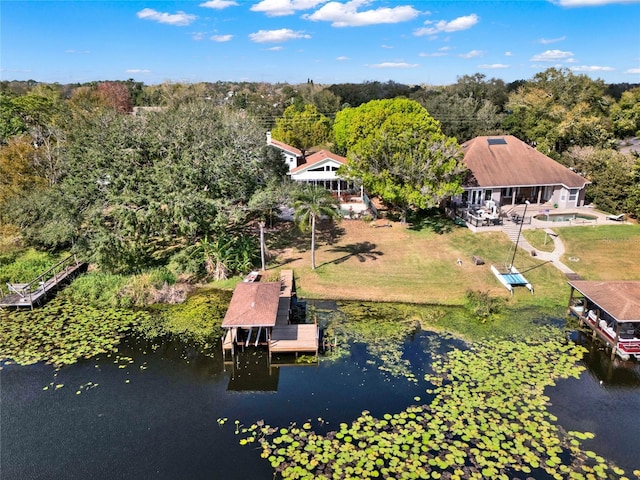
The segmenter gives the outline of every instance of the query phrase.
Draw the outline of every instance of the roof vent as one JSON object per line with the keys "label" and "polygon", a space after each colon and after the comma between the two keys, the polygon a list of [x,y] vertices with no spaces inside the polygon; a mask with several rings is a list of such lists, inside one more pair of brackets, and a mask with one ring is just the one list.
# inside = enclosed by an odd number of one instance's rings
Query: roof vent
{"label": "roof vent", "polygon": [[501,137],[497,138],[488,138],[488,144],[489,146],[496,145],[506,145],[507,143],[505,138]]}

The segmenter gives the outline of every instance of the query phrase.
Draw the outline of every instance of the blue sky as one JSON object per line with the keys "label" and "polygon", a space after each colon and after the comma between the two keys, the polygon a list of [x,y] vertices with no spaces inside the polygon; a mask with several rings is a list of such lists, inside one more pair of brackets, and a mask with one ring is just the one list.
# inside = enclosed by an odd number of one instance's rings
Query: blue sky
{"label": "blue sky", "polygon": [[65,83],[134,78],[145,83],[219,81],[253,81],[303,83],[310,79],[319,84],[392,80],[400,83],[441,85],[454,83],[460,75],[480,73],[507,81],[526,79],[552,66],[570,69],[610,83],[640,83],[640,0],[517,0],[513,1],[415,0],[284,0],[118,1],[26,1],[2,0],[0,7],[0,78],[4,80],[28,80]]}

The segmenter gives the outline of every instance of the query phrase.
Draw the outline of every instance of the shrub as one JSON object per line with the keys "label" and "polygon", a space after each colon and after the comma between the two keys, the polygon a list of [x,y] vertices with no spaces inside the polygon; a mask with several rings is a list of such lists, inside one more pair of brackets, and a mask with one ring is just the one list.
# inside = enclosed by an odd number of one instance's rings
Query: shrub
{"label": "shrub", "polygon": [[483,322],[485,321],[495,314],[499,313],[503,305],[503,298],[493,297],[487,292],[469,290],[466,294],[466,306],[470,313],[478,318]]}
{"label": "shrub", "polygon": [[3,254],[0,254],[0,282],[5,283],[13,283],[17,282],[24,283],[31,281],[43,273],[57,263],[63,257],[60,255],[55,255],[45,252],[39,252],[33,249],[29,249],[22,252],[15,251]]}

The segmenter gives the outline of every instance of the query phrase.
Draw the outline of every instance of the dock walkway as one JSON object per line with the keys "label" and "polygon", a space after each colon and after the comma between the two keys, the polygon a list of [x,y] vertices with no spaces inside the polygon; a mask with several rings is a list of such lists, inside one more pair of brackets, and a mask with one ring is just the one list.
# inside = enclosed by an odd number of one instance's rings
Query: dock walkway
{"label": "dock walkway", "polygon": [[27,307],[31,308],[44,302],[46,295],[56,290],[69,281],[76,275],[80,273],[86,264],[78,261],[75,255],[70,255],[39,276],[27,283],[7,283],[8,294],[3,296],[0,300],[0,308],[12,308]]}

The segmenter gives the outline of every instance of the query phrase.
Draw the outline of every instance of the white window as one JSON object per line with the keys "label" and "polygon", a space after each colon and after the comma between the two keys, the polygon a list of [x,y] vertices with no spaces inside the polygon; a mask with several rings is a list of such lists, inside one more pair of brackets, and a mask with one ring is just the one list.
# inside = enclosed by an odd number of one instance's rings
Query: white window
{"label": "white window", "polygon": [[577,189],[571,189],[569,193],[569,200],[570,202],[574,202],[576,201],[579,190]]}

